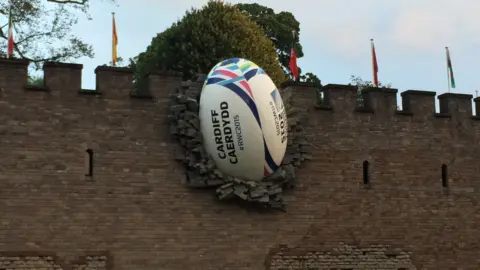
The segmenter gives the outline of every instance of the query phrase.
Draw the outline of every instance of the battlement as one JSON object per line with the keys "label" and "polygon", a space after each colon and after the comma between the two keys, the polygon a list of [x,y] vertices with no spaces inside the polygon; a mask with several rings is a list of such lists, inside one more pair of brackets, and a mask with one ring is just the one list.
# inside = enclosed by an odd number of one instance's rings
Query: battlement
{"label": "battlement", "polygon": [[[395,116],[408,116],[425,120],[429,118],[450,118],[476,120],[480,120],[480,98],[473,99],[475,106],[475,116],[472,112],[472,95],[468,94],[446,93],[438,95],[439,105],[439,113],[435,111],[435,91],[408,90],[401,93],[402,110],[397,110],[397,97],[398,89],[390,88],[367,88],[362,90],[363,106],[357,107],[357,87],[352,85],[330,84],[323,87],[324,96],[321,104],[317,104],[318,96],[318,91],[312,84],[287,82],[281,86],[285,89],[290,89],[294,100],[304,108],[314,107],[318,110],[329,111],[339,115],[372,114],[376,117],[383,118]],[[50,92],[53,96],[68,97],[74,97],[80,95],[91,95],[100,96],[110,99],[140,98],[145,99],[167,99],[173,88],[181,84],[181,74],[176,72],[158,72],[149,74],[148,90],[142,92],[150,95],[132,93],[133,71],[128,68],[99,66],[95,69],[96,81],[96,89],[83,89],[81,84],[82,80],[83,65],[70,63],[46,62],[43,67],[44,75],[44,87],[27,86],[29,61],[14,59],[0,59],[0,85],[3,95],[13,96],[22,94],[18,90]]]}
{"label": "battlement", "polygon": [[[372,114],[371,119],[378,118],[403,117],[407,116],[416,119],[421,119],[426,120],[430,118],[454,118],[458,120],[469,120],[473,121],[480,120],[480,98],[473,99],[475,106],[475,115],[473,115],[472,108],[472,100],[473,96],[469,94],[447,93],[439,95],[434,91],[408,90],[401,93],[401,98],[402,110],[398,109],[397,97],[398,89],[390,88],[366,88],[362,90],[363,104],[358,107],[357,96],[358,87],[352,85],[330,84],[323,87],[323,99],[321,103],[315,105],[314,101],[318,100],[318,91],[312,84],[298,83],[290,83],[284,85],[285,89],[290,89],[294,96],[298,97],[297,105],[303,108],[315,106],[316,110],[329,111],[344,117],[349,115],[362,114]],[[439,112],[436,112],[435,99],[436,95],[439,102]]]}
{"label": "battlement", "polygon": [[83,89],[81,84],[83,65],[79,64],[68,63],[48,62],[43,65],[44,77],[44,87],[27,86],[28,78],[28,69],[29,61],[14,59],[4,59],[0,58],[0,87],[5,95],[19,95],[19,90],[49,92],[54,96],[67,97],[72,97],[80,95],[92,95],[101,96],[110,99],[139,98],[143,99],[160,98],[167,98],[169,91],[165,91],[165,87],[170,87],[174,85],[178,85],[181,81],[181,74],[174,72],[157,72],[149,74],[149,80],[148,89],[143,93],[150,93],[149,95],[141,94],[133,94],[133,71],[128,68],[99,66],[95,69],[96,79],[96,89]]}
{"label": "battlement", "polygon": [[[319,102],[319,90],[312,84],[307,83],[285,82],[281,87],[291,98],[298,109],[310,113],[314,111],[313,118],[321,118],[320,111],[328,114],[331,121],[336,121],[340,119],[357,119],[349,123],[364,122],[386,123],[392,131],[399,122],[392,119],[400,117],[404,121],[425,121],[432,124],[437,123],[441,118],[445,126],[450,122],[463,122],[462,127],[466,130],[470,130],[474,127],[467,122],[480,122],[480,98],[474,98],[469,94],[445,93],[437,96],[435,91],[408,90],[401,93],[402,110],[398,109],[397,97],[398,89],[390,88],[367,88],[362,90],[363,104],[358,107],[357,87],[352,85],[330,84],[323,87],[323,99]],[[30,91],[36,93],[40,92],[49,93],[42,99],[58,103],[55,98],[73,101],[81,96],[120,100],[161,100],[166,110],[169,95],[182,84],[181,74],[177,72],[156,72],[148,75],[149,82],[146,90],[133,93],[133,70],[127,68],[99,66],[95,69],[96,81],[95,89],[82,89],[83,64],[48,62],[43,65],[44,77],[44,86],[28,86],[28,61],[15,59],[0,59],[0,81],[1,95],[4,100],[11,98],[28,96]],[[436,112],[435,97],[439,100],[439,112]],[[472,98],[475,103],[475,116],[472,111]]]}

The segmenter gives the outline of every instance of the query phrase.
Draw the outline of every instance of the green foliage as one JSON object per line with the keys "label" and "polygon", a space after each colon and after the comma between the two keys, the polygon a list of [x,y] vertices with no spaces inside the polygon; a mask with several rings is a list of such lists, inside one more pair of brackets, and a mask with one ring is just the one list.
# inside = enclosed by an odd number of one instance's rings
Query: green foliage
{"label": "green foliage", "polygon": [[[88,10],[89,6],[92,1],[93,0],[48,0],[46,1],[58,4],[72,5],[72,6],[81,10],[85,12],[85,14]],[[113,0],[107,0],[110,2],[114,3],[117,1]]]}
{"label": "green foliage", "polygon": [[[351,75],[350,79],[351,81],[350,85],[354,85],[358,87],[360,91],[364,88],[367,88],[374,87],[373,82],[371,81],[364,81],[361,77],[357,76]],[[381,88],[390,88],[393,86],[389,83],[387,84],[383,84],[383,83],[379,81],[378,84],[379,84],[378,87]]]}
{"label": "green foliage", "polygon": [[323,88],[322,87],[321,80],[314,74],[310,72],[308,72],[303,75],[300,76],[299,80],[302,82],[310,83],[314,85],[319,89]]}
{"label": "green foliage", "polygon": [[138,58],[140,56],[136,56],[128,59],[128,64],[126,64],[126,66],[132,68],[133,70],[137,70],[137,66]]}
{"label": "green foliage", "polygon": [[[125,63],[122,57],[117,57],[117,61],[115,67],[128,67],[129,65]],[[100,66],[108,66],[113,67],[113,62],[111,61],[109,61],[108,64],[104,64]]]}
{"label": "green foliage", "polygon": [[[372,81],[364,81],[361,77],[352,75],[350,76],[351,81],[350,85],[354,85],[358,87],[357,96],[357,107],[361,107],[363,106],[363,102],[362,89],[366,88],[375,87]],[[390,83],[386,84],[382,84],[379,80],[378,85],[379,83],[378,88],[391,88],[392,86]]]}
{"label": "green foliage", "polygon": [[34,76],[29,76],[28,80],[27,85],[31,87],[44,87],[44,78],[41,76],[36,75]]}
{"label": "green foliage", "polygon": [[[300,28],[300,24],[292,13],[284,11],[277,13],[272,9],[255,3],[253,4],[239,4],[235,5],[238,9],[248,16],[251,20],[257,23],[264,31],[266,36],[271,40],[275,47],[279,61],[287,77],[290,77],[289,63],[292,45],[295,49],[297,58],[304,57],[303,48],[299,41]],[[309,72],[302,76],[302,69],[299,67],[299,72],[300,76],[297,80],[301,82],[307,82],[316,84],[321,81],[314,73]]]}
{"label": "green foliage", "polygon": [[279,84],[285,80],[284,72],[278,62],[274,46],[261,29],[245,15],[232,5],[211,1],[201,9],[190,9],[182,19],[163,32],[154,37],[147,50],[139,55],[136,61],[132,60],[131,67],[135,67],[134,85],[137,90],[145,89],[147,74],[155,70],[170,70],[182,72],[186,80],[190,78],[197,73],[208,73],[213,66],[222,60],[234,57],[247,58],[262,67],[275,83]]}
{"label": "green foliage", "polygon": [[322,94],[321,96],[322,89],[323,85],[322,87],[321,81],[316,75],[310,72],[305,73],[305,74],[300,76],[299,81],[302,82],[309,83],[313,85],[317,88],[317,103],[320,104],[322,103]]}
{"label": "green foliage", "polygon": [[12,14],[14,30],[14,58],[26,59],[32,62],[36,69],[40,69],[43,62],[50,61],[70,61],[82,57],[88,57],[93,58],[94,55],[92,46],[84,42],[79,38],[72,34],[72,28],[78,21],[79,12],[84,12],[88,16],[89,0],[0,0],[0,56],[6,57],[8,33],[8,20],[10,5],[12,8]]}
{"label": "green foliage", "polygon": [[288,68],[291,50],[292,46],[294,46],[296,53],[298,59],[304,56],[302,47],[299,42],[300,24],[291,12],[285,12],[275,13],[273,9],[255,3],[253,4],[237,4],[236,7],[245,14],[253,21],[257,23],[263,30],[265,34],[273,43],[277,51],[278,58],[282,66],[287,72]]}

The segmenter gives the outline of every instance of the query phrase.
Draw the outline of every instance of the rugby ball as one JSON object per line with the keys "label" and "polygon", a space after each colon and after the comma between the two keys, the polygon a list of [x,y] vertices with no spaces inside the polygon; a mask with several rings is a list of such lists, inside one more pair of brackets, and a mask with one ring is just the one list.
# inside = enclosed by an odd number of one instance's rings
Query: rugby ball
{"label": "rugby ball", "polygon": [[200,126],[205,150],[213,160],[220,171],[227,175],[250,181],[258,181],[271,174],[280,166],[286,152],[288,127],[286,113],[279,91],[269,76],[258,66],[249,60],[238,58],[231,58],[223,61],[214,66],[207,76],[200,95],[199,110]]}

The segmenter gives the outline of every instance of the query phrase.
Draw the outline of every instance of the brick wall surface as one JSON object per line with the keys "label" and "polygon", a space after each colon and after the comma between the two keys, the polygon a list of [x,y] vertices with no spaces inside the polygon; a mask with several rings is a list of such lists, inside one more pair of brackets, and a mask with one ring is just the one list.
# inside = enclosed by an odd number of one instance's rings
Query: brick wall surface
{"label": "brick wall surface", "polygon": [[376,245],[363,248],[347,245],[341,245],[326,252],[313,251],[297,253],[290,251],[284,252],[280,251],[272,256],[270,266],[272,270],[281,270],[292,269],[296,270],[309,269],[349,269],[384,270],[415,269],[409,254],[401,249],[394,249],[388,246],[382,245]]}
{"label": "brick wall surface", "polygon": [[[306,124],[314,158],[299,171],[299,186],[287,194],[288,213],[263,213],[217,202],[210,192],[188,189],[182,183],[184,170],[173,158],[174,144],[168,133],[167,113],[168,95],[182,80],[173,74],[154,74],[150,76],[153,100],[129,97],[132,74],[126,69],[97,68],[97,92],[80,91],[82,66],[69,64],[45,64],[46,88],[25,89],[27,62],[0,59],[0,269],[83,269],[88,270],[125,269],[200,269],[311,269],[479,269],[480,212],[479,203],[480,164],[476,161],[480,144],[480,121],[472,116],[471,96],[455,94],[440,95],[440,113],[435,114],[435,92],[409,91],[402,93],[403,112],[396,112],[396,89],[372,89],[365,91],[366,108],[355,110],[355,88],[332,84],[325,88],[326,103],[315,107],[315,89],[303,86],[291,86],[296,103],[308,116]],[[85,157],[87,148],[94,152],[94,175],[86,176]],[[363,185],[363,161],[370,162],[370,185]],[[448,165],[449,188],[442,187],[441,164]]]}
{"label": "brick wall surface", "polygon": [[110,268],[107,255],[103,255],[85,256],[80,260],[66,264],[54,255],[49,255],[35,254],[25,255],[26,252],[15,252],[9,255],[8,252],[4,252],[0,257],[0,269],[17,270],[62,270],[66,269],[79,270],[105,270]]}

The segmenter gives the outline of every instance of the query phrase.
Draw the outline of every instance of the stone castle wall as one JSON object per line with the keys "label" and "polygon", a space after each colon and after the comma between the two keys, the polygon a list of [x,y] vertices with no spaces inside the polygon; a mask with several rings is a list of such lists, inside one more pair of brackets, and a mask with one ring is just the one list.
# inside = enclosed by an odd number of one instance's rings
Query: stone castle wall
{"label": "stone castle wall", "polygon": [[[178,143],[169,136],[168,110],[169,94],[183,83],[175,73],[150,74],[150,97],[130,95],[132,71],[122,68],[100,67],[95,70],[97,82],[95,91],[81,90],[82,65],[47,63],[44,67],[46,87],[26,88],[28,62],[0,58],[0,269],[83,269],[88,270],[125,269],[206,269],[311,269],[479,269],[480,185],[480,163],[476,160],[480,149],[480,117],[472,116],[472,95],[450,94],[439,95],[440,113],[435,112],[435,92],[407,91],[402,93],[402,111],[396,111],[396,89],[368,89],[364,91],[365,107],[355,108],[356,88],[344,85],[328,85],[324,87],[325,102],[316,106],[316,90],[308,85],[289,85],[283,90],[292,92],[292,101],[305,117],[302,127],[311,148],[311,161],[303,163],[297,174],[297,187],[283,195],[288,206],[286,212],[265,212],[218,201],[209,190],[193,189],[185,185],[185,168],[173,157]],[[88,149],[93,155],[93,160],[89,160]],[[93,174],[88,176],[91,161]]]}

